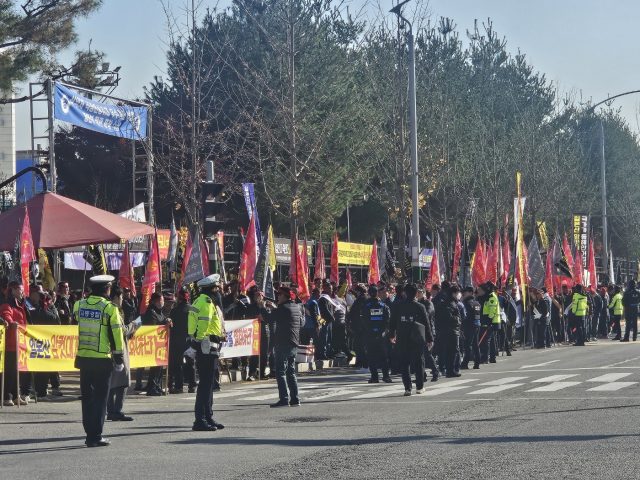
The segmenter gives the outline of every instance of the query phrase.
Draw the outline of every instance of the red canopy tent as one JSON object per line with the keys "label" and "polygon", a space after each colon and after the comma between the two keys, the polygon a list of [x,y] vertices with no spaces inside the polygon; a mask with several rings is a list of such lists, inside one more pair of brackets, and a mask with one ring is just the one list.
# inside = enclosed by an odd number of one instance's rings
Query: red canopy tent
{"label": "red canopy tent", "polygon": [[[34,247],[49,250],[94,244],[115,243],[138,236],[156,233],[154,227],[127,219],[112,213],[47,191],[33,197],[26,202],[29,215]],[[25,209],[23,204],[21,204],[0,215],[0,251],[13,251],[17,234],[22,225]]]}

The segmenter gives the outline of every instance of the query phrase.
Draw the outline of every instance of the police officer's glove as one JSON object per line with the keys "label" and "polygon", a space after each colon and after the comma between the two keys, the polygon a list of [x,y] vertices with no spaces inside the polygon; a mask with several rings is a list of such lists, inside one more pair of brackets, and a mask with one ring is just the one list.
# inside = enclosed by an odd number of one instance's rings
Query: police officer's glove
{"label": "police officer's glove", "polygon": [[214,343],[222,343],[222,341],[223,341],[221,337],[217,335],[210,335],[210,341]]}
{"label": "police officer's glove", "polygon": [[113,360],[116,365],[123,365],[124,361],[123,356],[123,354],[112,354],[112,356]]}

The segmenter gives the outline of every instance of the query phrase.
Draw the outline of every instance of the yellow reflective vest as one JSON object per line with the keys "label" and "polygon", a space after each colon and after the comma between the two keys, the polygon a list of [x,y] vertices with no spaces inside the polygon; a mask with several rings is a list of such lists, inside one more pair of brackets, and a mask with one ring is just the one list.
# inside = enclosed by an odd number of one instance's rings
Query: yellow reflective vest
{"label": "yellow reflective vest", "polygon": [[622,315],[623,313],[623,308],[622,299],[623,297],[621,293],[619,293],[615,295],[614,296],[609,307],[610,310],[613,310],[613,314],[616,315]]}
{"label": "yellow reflective vest", "polygon": [[73,311],[74,317],[78,323],[79,329],[78,357],[99,358],[111,358],[111,354],[123,354],[125,340],[122,331],[122,325],[118,309],[112,302],[103,297],[92,295],[75,303]]}
{"label": "yellow reflective vest", "polygon": [[587,297],[579,293],[574,293],[572,299],[572,313],[577,317],[584,317],[587,313]]}
{"label": "yellow reflective vest", "polygon": [[201,294],[189,308],[188,321],[188,334],[194,336],[197,340],[201,340],[206,336],[214,335],[221,336],[221,326],[220,311],[216,307],[212,299],[207,295]]}
{"label": "yellow reflective vest", "polygon": [[482,314],[487,316],[491,319],[493,324],[499,324],[501,320],[500,316],[500,312],[499,301],[497,296],[495,292],[492,292],[489,296],[487,300],[484,304]]}

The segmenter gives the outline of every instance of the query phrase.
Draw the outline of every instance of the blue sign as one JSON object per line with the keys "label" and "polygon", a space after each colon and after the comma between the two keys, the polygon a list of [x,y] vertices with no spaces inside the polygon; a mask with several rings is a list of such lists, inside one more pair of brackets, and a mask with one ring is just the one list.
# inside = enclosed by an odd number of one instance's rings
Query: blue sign
{"label": "blue sign", "polygon": [[91,130],[119,137],[138,140],[145,139],[147,126],[147,107],[133,107],[122,105],[110,105],[91,100],[68,88],[56,83],[55,88],[55,118]]}
{"label": "blue sign", "polygon": [[255,219],[256,235],[257,244],[258,248],[261,248],[262,242],[261,232],[257,213],[257,209],[255,199],[254,188],[254,184],[246,183],[242,184],[244,196],[249,218],[253,215]]}
{"label": "blue sign", "polygon": [[419,266],[423,268],[430,268],[431,266],[434,250],[432,249],[423,249],[420,255],[419,262]]}

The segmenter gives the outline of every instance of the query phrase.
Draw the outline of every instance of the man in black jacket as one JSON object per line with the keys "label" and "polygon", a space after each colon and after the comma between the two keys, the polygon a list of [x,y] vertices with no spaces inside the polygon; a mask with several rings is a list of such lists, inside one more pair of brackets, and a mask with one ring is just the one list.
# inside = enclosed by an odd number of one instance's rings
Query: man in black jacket
{"label": "man in black jacket", "polygon": [[318,302],[319,306],[320,315],[324,323],[322,324],[318,339],[318,344],[316,348],[316,359],[321,360],[328,360],[329,358],[333,358],[332,351],[332,326],[335,319],[333,302],[331,297],[332,288],[330,282],[324,282],[322,289],[322,294]]}
{"label": "man in black jacket", "polygon": [[58,312],[62,325],[70,325],[73,323],[72,316],[72,310],[73,306],[71,303],[69,293],[69,284],[63,281],[58,283],[58,293],[55,302],[55,306]]}
{"label": "man in black jacket", "polygon": [[375,285],[371,285],[368,290],[369,298],[364,304],[360,311],[361,322],[363,327],[366,344],[368,361],[371,377],[367,383],[379,383],[378,373],[377,369],[379,364],[382,370],[383,380],[386,383],[393,383],[389,375],[389,366],[385,349],[383,334],[385,333],[389,325],[390,313],[389,308],[377,299],[378,289]]}
{"label": "man in black jacket", "polygon": [[[48,293],[40,291],[39,294],[39,302],[33,306],[35,307],[31,314],[31,320],[34,325],[60,325],[60,317],[50,309],[52,298]],[[40,372],[34,373],[34,385],[38,401],[46,401],[48,382],[51,380],[52,386],[52,390],[51,394],[57,396],[61,396],[62,394],[59,389],[60,385],[60,378],[58,373]]]}
{"label": "man in black jacket", "polygon": [[[151,296],[150,303],[146,311],[142,316],[142,325],[150,326],[155,325],[167,325],[171,326],[171,319],[166,317],[162,312],[164,305],[164,297],[160,294],[154,292]],[[159,396],[164,394],[161,388],[161,382],[163,367],[151,367],[149,373],[149,377],[147,385],[145,388],[147,396]]]}
{"label": "man in black jacket", "polygon": [[446,374],[447,378],[460,377],[461,373],[453,371],[456,357],[459,353],[459,340],[461,319],[460,318],[460,311],[458,307],[458,303],[461,297],[460,288],[456,285],[448,286],[446,298],[436,307],[435,314],[435,321],[436,331],[442,335],[446,351],[445,356]]}
{"label": "man in black jacket", "polygon": [[[425,306],[425,310],[427,311],[428,323],[427,327],[430,331],[433,338],[435,338],[435,328],[434,321],[435,309],[430,299],[426,298],[426,291],[424,286],[419,286],[417,296],[418,302]],[[426,369],[430,370],[432,374],[432,383],[438,380],[440,375],[433,356],[433,348],[425,345],[424,351],[425,361],[425,382],[426,380]]]}
{"label": "man in black jacket", "polygon": [[124,287],[123,290],[123,300],[122,304],[123,320],[124,325],[128,325],[137,318],[138,314],[136,305],[130,288]]}
{"label": "man in black jacket", "polygon": [[[185,289],[181,289],[177,297],[177,302],[170,312],[170,317],[174,326],[170,329],[168,384],[170,394],[182,394],[184,381],[183,373],[184,357],[184,353],[187,348],[186,341],[188,334],[188,315],[189,311],[188,294]],[[191,368],[195,367],[192,361]]]}
{"label": "man in black jacket", "polygon": [[300,405],[297,382],[295,371],[295,363],[299,339],[300,328],[303,322],[302,312],[295,300],[295,295],[290,288],[282,286],[278,291],[278,307],[270,312],[265,308],[261,309],[261,315],[267,322],[274,321],[276,325],[274,339],[276,376],[280,400],[270,407],[296,406]]}
{"label": "man in black jacket", "polygon": [[392,308],[389,329],[389,336],[392,343],[396,344],[400,357],[400,367],[406,396],[410,396],[412,392],[412,386],[410,372],[411,366],[416,376],[416,393],[420,394],[424,393],[424,349],[425,343],[430,349],[433,345],[433,338],[428,325],[429,321],[425,307],[416,301],[417,287],[412,284],[407,284],[404,289],[406,300]]}
{"label": "man in black jacket", "polygon": [[354,340],[353,347],[356,354],[356,367],[367,368],[368,366],[368,362],[366,356],[366,350],[363,329],[360,318],[361,309],[367,300],[365,287],[358,285],[353,288],[356,298],[347,315],[347,323],[348,329],[353,335]]}
{"label": "man in black jacket", "polygon": [[463,334],[465,339],[464,344],[464,357],[462,362],[461,369],[469,369],[468,365],[473,352],[474,364],[473,369],[480,369],[480,354],[479,343],[480,317],[481,313],[480,308],[480,304],[474,299],[474,292],[472,287],[465,287],[463,294],[463,301],[466,312],[466,316],[463,320]]}
{"label": "man in black jacket", "polygon": [[623,296],[622,302],[624,307],[624,312],[626,325],[624,337],[621,341],[625,343],[629,341],[631,331],[633,331],[633,341],[637,341],[637,323],[639,310],[640,296],[640,292],[636,289],[636,280],[629,280],[627,289]]}

